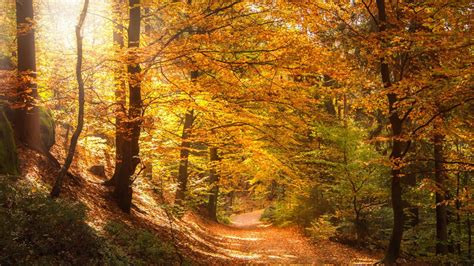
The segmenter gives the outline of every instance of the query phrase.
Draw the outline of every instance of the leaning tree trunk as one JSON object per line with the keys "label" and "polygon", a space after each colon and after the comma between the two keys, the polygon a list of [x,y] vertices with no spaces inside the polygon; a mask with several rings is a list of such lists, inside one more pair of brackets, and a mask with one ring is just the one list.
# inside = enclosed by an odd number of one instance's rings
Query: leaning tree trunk
{"label": "leaning tree trunk", "polygon": [[129,213],[131,208],[132,194],[131,179],[140,161],[139,156],[139,141],[142,111],[141,88],[141,76],[140,78],[141,69],[138,60],[137,48],[139,47],[140,39],[140,24],[141,17],[140,0],[129,0],[129,14],[128,43],[129,55],[128,57],[127,68],[129,76],[128,84],[129,88],[129,98],[128,121],[124,122],[124,127],[126,132],[126,136],[123,141],[122,148],[123,158],[119,172],[116,177],[116,184],[114,192],[118,205],[124,212]]}
{"label": "leaning tree trunk", "polygon": [[218,151],[217,147],[211,147],[210,150],[210,162],[211,166],[210,171],[210,186],[211,186],[208,203],[208,212],[209,218],[215,221],[217,221],[217,209],[219,189],[218,183],[219,179],[219,175],[217,169],[217,163],[218,163],[220,159],[218,155]]}
{"label": "leaning tree trunk", "polygon": [[35,45],[34,12],[32,0],[16,0],[17,39],[18,67],[19,84],[16,97],[16,103],[12,106],[15,111],[14,127],[16,135],[21,142],[38,151],[45,152],[46,149],[42,143],[40,132],[40,125],[39,110],[36,102],[39,98],[37,90],[36,79],[36,62]]}
{"label": "leaning tree trunk", "polygon": [[188,174],[188,164],[189,160],[188,159],[189,155],[190,143],[189,139],[190,135],[190,130],[191,130],[194,118],[194,111],[191,109],[186,111],[181,139],[182,139],[180,154],[180,158],[178,174],[178,189],[176,193],[175,203],[181,206],[184,202],[187,190]]}
{"label": "leaning tree trunk", "polygon": [[83,127],[84,119],[84,103],[85,101],[84,84],[82,73],[83,48],[81,31],[86,17],[89,3],[89,0],[85,0],[83,8],[76,29],[77,53],[76,77],[78,84],[78,89],[79,93],[78,100],[79,104],[78,119],[78,123],[76,128],[71,139],[71,142],[65,162],[60,171],[58,175],[55,183],[51,192],[51,197],[58,197],[60,193],[62,185],[63,180],[73,160],[74,155],[78,140]]}
{"label": "leaning tree trunk", "polygon": [[[112,178],[108,180],[103,184],[107,185],[111,185],[115,186],[115,183],[120,170],[123,159],[123,144],[125,137],[125,131],[124,120],[126,116],[126,91],[125,93],[126,84],[124,78],[124,64],[120,60],[115,68],[115,111],[115,148],[116,152],[115,161],[115,169]],[[125,0],[118,0],[114,7],[114,18],[113,41],[116,51],[116,56],[118,59],[121,55],[121,52],[124,47],[124,30],[122,12],[122,6]]]}
{"label": "leaning tree trunk", "polygon": [[[404,222],[401,180],[401,162],[403,155],[403,146],[404,142],[401,139],[402,135],[403,121],[400,117],[396,109],[398,98],[395,93],[391,92],[387,94],[389,111],[389,119],[392,131],[392,150],[390,155],[390,159],[392,163],[391,178],[391,197],[394,219],[392,233],[387,251],[385,255],[384,262],[389,265],[391,265],[395,263],[400,254],[400,249],[403,233]],[[387,19],[384,0],[378,0],[376,1],[378,12],[379,32],[382,33],[385,31],[387,23]],[[382,58],[380,62],[380,72],[384,88],[389,91],[391,85],[389,64]]]}

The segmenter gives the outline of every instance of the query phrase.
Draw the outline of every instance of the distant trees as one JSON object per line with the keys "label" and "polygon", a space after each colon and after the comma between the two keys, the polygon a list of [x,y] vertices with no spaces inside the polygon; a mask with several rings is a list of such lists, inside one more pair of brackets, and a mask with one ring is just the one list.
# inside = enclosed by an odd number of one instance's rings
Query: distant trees
{"label": "distant trees", "polygon": [[219,187],[219,173],[217,169],[218,163],[220,160],[217,147],[209,147],[210,165],[210,170],[209,179],[210,187],[208,203],[208,214],[210,219],[217,221],[217,209],[218,205]]}
{"label": "distant trees", "polygon": [[[429,218],[438,225],[425,230],[424,235],[436,234],[438,242],[430,242],[429,250],[437,251],[439,258],[448,258],[453,251],[449,243],[455,241],[456,237],[468,238],[466,231],[455,236],[452,232],[453,225],[447,223],[453,211],[452,201],[455,188],[447,183],[456,175],[466,174],[471,163],[466,157],[462,159],[454,155],[452,143],[468,141],[465,135],[452,132],[456,128],[465,128],[466,110],[472,107],[472,75],[467,73],[473,66],[460,55],[469,53],[473,43],[462,37],[473,32],[466,11],[469,1],[448,1],[449,4],[432,1],[417,2],[409,1],[394,2],[379,0],[374,1],[316,1],[290,4],[289,8],[296,8],[298,16],[285,16],[286,21],[290,21],[302,28],[302,35],[307,35],[308,43],[316,48],[306,48],[308,58],[300,58],[310,66],[309,71],[301,65],[302,76],[317,69],[322,75],[331,76],[334,80],[328,89],[318,84],[313,85],[318,99],[345,109],[347,92],[353,93],[349,100],[356,110],[351,119],[373,132],[371,140],[380,153],[388,155],[389,162],[380,162],[381,166],[390,166],[390,200],[393,216],[392,232],[384,262],[390,265],[396,263],[402,251],[403,244],[409,245],[407,238],[413,239],[413,231],[428,224],[420,225],[418,217],[423,212],[429,212]],[[338,187],[330,179],[332,173],[314,173],[308,169],[309,173],[326,176],[321,184],[315,186],[323,191],[328,183]],[[420,191],[431,192],[437,199],[419,195]],[[467,213],[470,204],[468,199],[463,205]],[[327,58],[340,58],[328,62]],[[342,97],[345,106],[339,105]],[[378,124],[376,129],[371,128],[374,123]],[[384,210],[385,206],[378,206],[380,211]],[[466,255],[470,245],[466,245]],[[300,45],[305,46],[306,39]],[[333,57],[326,56],[333,53]]]}
{"label": "distant trees", "polygon": [[178,205],[182,205],[186,197],[188,180],[188,174],[189,156],[191,145],[190,139],[191,131],[195,118],[194,114],[194,110],[191,109],[186,111],[184,119],[182,135],[182,141],[180,149],[180,158],[178,172],[178,187],[176,193],[175,201]]}

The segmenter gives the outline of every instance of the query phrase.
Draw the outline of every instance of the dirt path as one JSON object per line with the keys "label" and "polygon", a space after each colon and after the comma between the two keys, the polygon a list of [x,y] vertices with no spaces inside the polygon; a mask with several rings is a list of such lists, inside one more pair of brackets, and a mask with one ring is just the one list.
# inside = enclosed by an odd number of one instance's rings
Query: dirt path
{"label": "dirt path", "polygon": [[267,225],[260,221],[260,217],[262,216],[263,212],[263,210],[257,210],[255,211],[231,216],[230,218],[231,222],[231,225],[241,228],[249,228],[262,227],[266,227]]}
{"label": "dirt path", "polygon": [[214,223],[203,223],[203,221],[197,221],[197,229],[201,230],[200,237],[206,239],[206,242],[212,247],[213,251],[209,252],[209,256],[215,256],[221,259],[231,260],[236,263],[243,263],[286,264],[290,263],[307,264],[343,264],[362,265],[376,262],[377,258],[373,255],[369,254],[329,241],[321,241],[315,244],[312,243],[295,228],[288,227],[284,228],[274,227],[259,221],[262,210],[236,215],[230,218],[232,223],[228,226]]}

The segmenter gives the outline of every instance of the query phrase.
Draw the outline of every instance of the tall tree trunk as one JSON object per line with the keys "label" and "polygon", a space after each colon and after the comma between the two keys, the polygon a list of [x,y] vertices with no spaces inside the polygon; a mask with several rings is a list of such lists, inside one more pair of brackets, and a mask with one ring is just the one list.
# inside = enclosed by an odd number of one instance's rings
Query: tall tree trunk
{"label": "tall tree trunk", "polygon": [[448,253],[448,248],[447,244],[448,240],[447,219],[447,213],[445,183],[445,178],[443,162],[443,146],[444,136],[436,131],[433,139],[434,145],[435,175],[435,181],[437,186],[436,197],[436,237],[437,241],[436,246],[436,254],[444,254]]}
{"label": "tall tree trunk", "polygon": [[[115,148],[116,152],[114,173],[111,179],[110,179],[103,184],[108,185],[115,185],[116,180],[120,170],[123,159],[123,144],[126,132],[124,121],[126,117],[126,91],[125,93],[126,85],[124,78],[124,66],[122,62],[118,62],[115,71],[115,107],[116,105],[115,114]],[[114,17],[113,40],[114,45],[117,52],[115,56],[120,57],[121,55],[121,51],[124,47],[124,30],[122,12],[122,8],[125,0],[119,0],[114,5]]]}
{"label": "tall tree trunk", "polygon": [[60,193],[62,187],[62,183],[64,178],[67,173],[70,166],[73,160],[74,155],[78,140],[82,130],[84,121],[84,106],[85,100],[84,83],[82,74],[83,49],[81,32],[87,13],[89,2],[89,0],[85,0],[84,4],[76,29],[77,53],[76,76],[78,87],[79,94],[78,98],[79,106],[77,126],[73,134],[65,162],[60,171],[50,194],[52,198],[53,197],[58,197]]}
{"label": "tall tree trunk", "polygon": [[140,66],[138,62],[137,48],[139,47],[140,39],[140,25],[141,15],[140,0],[129,0],[129,16],[128,39],[128,45],[129,53],[127,67],[129,78],[128,87],[129,85],[129,97],[128,120],[124,124],[127,136],[123,139],[122,148],[123,158],[117,179],[114,193],[119,207],[125,212],[129,214],[131,207],[132,195],[131,178],[134,173],[137,166],[140,162],[139,155],[139,141],[142,111]]}
{"label": "tall tree trunk", "polygon": [[139,153],[139,141],[141,124],[142,112],[141,85],[141,69],[138,61],[137,63],[138,55],[136,49],[139,47],[140,41],[141,15],[140,0],[130,0],[130,22],[128,30],[128,47],[132,49],[127,68],[130,76],[129,83],[129,102],[130,106],[129,111],[131,130],[131,140],[132,162],[133,173],[140,162]]}
{"label": "tall tree trunk", "polygon": [[16,0],[16,7],[17,37],[18,67],[19,86],[18,86],[16,103],[13,107],[16,111],[14,122],[15,130],[16,135],[20,141],[32,148],[40,151],[45,152],[46,148],[42,143],[40,133],[40,127],[39,110],[36,102],[39,98],[37,90],[36,79],[36,64],[35,41],[34,16],[33,0]]}
{"label": "tall tree trunk", "polygon": [[187,191],[188,173],[188,162],[190,143],[189,139],[194,118],[194,111],[191,109],[186,111],[181,139],[182,139],[180,154],[180,158],[178,176],[178,189],[176,193],[176,197],[175,200],[176,204],[181,205],[184,203],[185,197]]}
{"label": "tall tree trunk", "polygon": [[220,159],[218,155],[218,151],[217,147],[211,147],[210,150],[210,162],[211,166],[210,171],[210,186],[211,186],[208,203],[208,212],[209,218],[215,221],[217,221],[217,209],[219,189],[218,183],[219,179],[219,175],[217,171],[217,164]]}
{"label": "tall tree trunk", "polygon": [[[183,130],[181,139],[182,139],[180,154],[180,159],[178,173],[178,189],[176,193],[175,199],[175,203],[180,206],[182,206],[185,200],[185,196],[187,191],[188,175],[189,154],[189,150],[191,143],[189,140],[190,135],[192,126],[195,118],[193,109],[187,109],[185,116]],[[195,83],[200,74],[199,71],[191,71],[190,76],[191,82]]]}
{"label": "tall tree trunk", "polygon": [[[467,234],[468,238],[467,245],[468,256],[469,260],[472,260],[472,225],[470,217],[472,212],[469,209],[466,214],[466,220]],[[464,177],[464,188],[468,188],[472,185],[470,185],[471,181],[471,176],[469,172],[465,172]]]}
{"label": "tall tree trunk", "polygon": [[[389,119],[392,131],[392,149],[390,157],[392,163],[391,178],[391,197],[393,213],[394,217],[392,233],[387,251],[385,255],[384,262],[389,265],[394,264],[400,255],[400,248],[403,235],[404,217],[403,213],[402,190],[400,178],[401,178],[401,169],[400,171],[401,160],[403,156],[403,142],[401,139],[403,122],[400,118],[396,109],[396,105],[398,102],[398,96],[394,93],[387,93],[389,112]],[[376,0],[377,5],[379,24],[379,32],[383,33],[386,29],[387,19],[384,0]],[[388,90],[391,86],[390,71],[388,63],[382,58],[380,62],[380,72],[384,88]]]}
{"label": "tall tree trunk", "polygon": [[460,194],[460,174],[459,172],[455,175],[457,176],[456,181],[456,199],[455,203],[456,209],[456,227],[457,231],[456,248],[458,256],[461,256],[461,246],[462,240],[461,242],[462,232],[461,217],[460,213],[461,209],[461,201],[459,200]]}
{"label": "tall tree trunk", "polygon": [[468,237],[468,257],[470,261],[472,258],[472,227],[470,218],[470,214],[468,211],[466,225],[467,225]]}

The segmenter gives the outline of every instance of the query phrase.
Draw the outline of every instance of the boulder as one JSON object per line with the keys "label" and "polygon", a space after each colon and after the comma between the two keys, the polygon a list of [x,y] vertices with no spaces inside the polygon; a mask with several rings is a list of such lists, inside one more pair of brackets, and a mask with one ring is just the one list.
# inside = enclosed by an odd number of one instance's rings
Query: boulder
{"label": "boulder", "polygon": [[39,107],[40,125],[41,139],[43,143],[43,145],[48,149],[46,150],[50,150],[53,145],[55,144],[55,123],[51,113],[49,110],[43,107]]}
{"label": "boulder", "polygon": [[13,130],[11,125],[5,113],[6,109],[4,105],[3,106],[0,101],[0,174],[9,175],[18,175],[18,157],[16,149],[15,140]]}
{"label": "boulder", "polygon": [[[0,100],[0,174],[17,175],[19,171],[18,157],[16,149],[14,132],[12,127],[11,120],[14,116],[13,111],[8,106],[7,102]],[[48,150],[55,144],[55,123],[50,111],[43,107],[39,107],[40,119],[40,131],[42,142]]]}
{"label": "boulder", "polygon": [[106,177],[105,168],[105,166],[101,165],[94,165],[88,169],[89,172],[97,176],[102,177]]}

